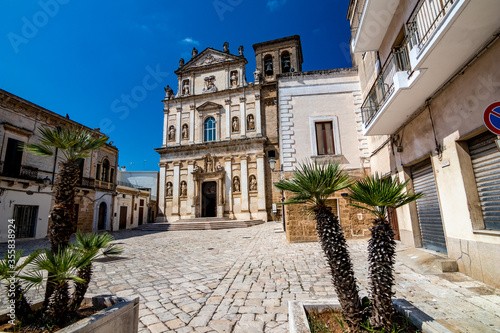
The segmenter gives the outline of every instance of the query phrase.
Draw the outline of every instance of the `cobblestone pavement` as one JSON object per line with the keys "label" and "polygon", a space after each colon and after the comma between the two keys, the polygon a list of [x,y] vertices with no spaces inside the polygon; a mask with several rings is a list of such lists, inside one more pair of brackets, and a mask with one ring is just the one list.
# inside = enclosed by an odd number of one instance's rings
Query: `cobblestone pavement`
{"label": "cobblestone pavement", "polygon": [[[141,299],[139,332],[238,332],[242,333],[263,332],[288,332],[288,300],[327,299],[336,295],[334,291],[320,246],[316,243],[288,244],[279,223],[267,223],[262,225],[245,229],[167,232],[149,233],[131,230],[113,233],[125,251],[120,259],[97,263],[89,292],[93,294],[139,295]],[[455,332],[500,332],[500,290],[488,286],[459,273],[431,274],[418,273],[399,261],[396,265],[396,297],[403,297],[443,324],[458,327]],[[367,285],[366,240],[351,240],[349,245],[361,291],[365,295]],[[29,250],[46,245],[46,241],[18,242],[18,247]]]}

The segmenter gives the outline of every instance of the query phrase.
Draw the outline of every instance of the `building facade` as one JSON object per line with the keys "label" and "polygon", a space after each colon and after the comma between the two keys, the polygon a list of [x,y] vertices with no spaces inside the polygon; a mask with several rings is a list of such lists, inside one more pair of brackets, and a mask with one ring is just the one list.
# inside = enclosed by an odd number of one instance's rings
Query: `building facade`
{"label": "building facade", "polygon": [[460,271],[474,278],[498,287],[500,252],[500,204],[498,183],[500,178],[500,154],[495,143],[497,136],[487,131],[483,122],[483,112],[492,103],[498,101],[500,94],[498,59],[500,55],[499,29],[500,23],[495,14],[500,10],[500,2],[493,0],[478,1],[384,0],[350,0],[348,17],[352,27],[351,50],[359,72],[363,102],[362,106],[363,130],[368,137],[372,171],[384,176],[397,178],[401,181],[409,180],[409,189],[425,193],[424,197],[416,202],[398,209],[391,218],[397,236],[403,244],[437,251],[457,262]]}
{"label": "building facade", "polygon": [[[361,114],[361,94],[357,69],[353,68],[304,72],[293,74],[283,74],[278,77],[278,84],[280,127],[280,147],[281,173],[275,181],[283,177],[287,179],[293,177],[293,171],[302,163],[316,162],[321,163],[337,163],[354,178],[362,177],[370,173],[370,166],[367,139],[362,133]],[[328,200],[335,215],[339,216],[340,224],[346,232],[346,237],[362,237],[368,235],[371,221],[364,213],[349,205],[349,201],[338,192]],[[316,223],[312,216],[306,216],[301,206],[287,206],[285,210],[286,232],[288,240],[292,242],[312,241],[317,240]]]}
{"label": "building facade", "polygon": [[[1,146],[0,163],[0,215],[3,219],[0,223],[0,242],[7,242],[9,220],[14,220],[16,228],[16,238],[44,238],[47,234],[47,229],[50,222],[50,211],[54,201],[53,185],[59,170],[57,155],[53,157],[40,157],[18,150],[19,143],[39,143],[38,127],[54,128],[67,126],[86,127],[65,117],[59,115],[3,90],[0,90],[0,142]],[[103,230],[111,230],[111,226],[118,154],[118,148],[108,144],[98,150],[92,152],[91,156],[78,161],[80,168],[80,173],[75,201],[75,217],[77,221],[77,228],[84,232]],[[86,128],[102,136],[98,129],[93,130]]]}
{"label": "building facade", "polygon": [[268,166],[268,159],[277,157],[278,148],[276,94],[276,75],[295,69],[300,71],[302,60],[300,37],[294,36],[254,45],[258,68],[254,73],[255,82],[246,82],[246,62],[241,45],[237,54],[230,54],[228,43],[224,43],[222,52],[209,47],[199,54],[195,48],[192,52],[192,59],[186,63],[181,59],[177,71],[178,85],[176,94],[170,87],[165,88],[163,142],[162,147],[155,150],[160,154],[159,196],[158,201],[159,210],[158,221],[174,221],[187,218],[214,217],[245,220],[250,219],[273,219],[270,209],[273,201],[271,187],[271,171]]}

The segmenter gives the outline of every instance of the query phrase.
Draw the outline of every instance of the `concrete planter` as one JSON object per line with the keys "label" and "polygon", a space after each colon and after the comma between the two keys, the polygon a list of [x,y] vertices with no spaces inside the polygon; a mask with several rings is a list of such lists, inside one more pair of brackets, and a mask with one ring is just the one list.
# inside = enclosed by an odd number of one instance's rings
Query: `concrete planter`
{"label": "concrete planter", "polygon": [[[311,333],[306,315],[306,311],[314,311],[321,312],[330,309],[340,309],[340,304],[336,298],[331,299],[333,300],[289,301],[289,317],[290,333]],[[453,333],[451,331],[420,310],[404,299],[394,299],[393,302],[397,311],[407,316],[414,325],[424,333]]]}
{"label": "concrete planter", "polygon": [[[96,296],[91,298],[86,298],[81,305],[90,305],[105,306],[108,307],[90,316],[60,330],[57,332],[64,333],[107,333],[111,332],[130,333],[138,333],[139,303],[139,297],[124,297],[124,298],[113,296]],[[0,322],[5,322],[8,320],[7,313],[0,313]],[[39,302],[33,305],[34,308],[40,307],[42,302]]]}

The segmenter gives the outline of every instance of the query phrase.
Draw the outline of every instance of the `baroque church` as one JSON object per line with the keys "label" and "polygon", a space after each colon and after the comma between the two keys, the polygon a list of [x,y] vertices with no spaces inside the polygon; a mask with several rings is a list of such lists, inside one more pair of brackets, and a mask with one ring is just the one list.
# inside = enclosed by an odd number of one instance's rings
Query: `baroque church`
{"label": "baroque church", "polygon": [[246,82],[246,59],[241,45],[236,54],[231,53],[227,41],[223,46],[223,51],[209,48],[200,53],[193,47],[191,60],[180,59],[178,68],[175,72],[178,78],[178,85],[176,94],[168,85],[165,89],[164,110],[163,143],[156,151],[160,154],[159,205],[158,221],[173,222],[182,219],[213,217],[243,220],[258,219],[266,221],[272,219],[272,204],[280,199],[273,197],[273,174],[268,164],[270,159],[276,160],[279,166],[279,145],[277,95],[277,75],[285,73],[300,72],[303,63],[300,36],[292,36],[253,45],[256,59],[254,82]]}

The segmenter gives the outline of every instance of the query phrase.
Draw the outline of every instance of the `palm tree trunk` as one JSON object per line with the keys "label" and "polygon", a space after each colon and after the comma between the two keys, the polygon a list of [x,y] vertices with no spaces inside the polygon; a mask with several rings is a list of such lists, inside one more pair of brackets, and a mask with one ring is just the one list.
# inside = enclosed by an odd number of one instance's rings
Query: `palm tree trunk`
{"label": "palm tree trunk", "polygon": [[333,283],[340,302],[344,318],[349,328],[350,332],[360,332],[360,323],[362,319],[362,308],[357,285],[350,256],[348,251],[347,244],[338,220],[334,215],[329,207],[321,207],[316,210],[317,231],[319,236],[322,248],[326,255],[333,279]]}
{"label": "palm tree trunk", "polygon": [[91,279],[92,273],[92,266],[91,264],[87,266],[82,268],[78,272],[78,277],[84,280],[84,283],[75,283],[75,290],[72,296],[70,308],[73,312],[74,311],[78,310],[83,300],[89,285]]}
{"label": "palm tree trunk", "polygon": [[68,246],[69,240],[74,229],[74,218],[75,186],[78,180],[79,170],[78,164],[74,160],[69,160],[64,162],[60,162],[60,171],[57,177],[55,187],[55,203],[51,213],[51,223],[49,227],[49,238],[51,242],[51,249],[53,253],[57,253],[59,247],[63,248]]}
{"label": "palm tree trunk", "polygon": [[67,282],[64,283],[55,287],[53,292],[49,299],[47,307],[45,312],[46,318],[48,323],[54,323],[58,325],[65,324],[69,308],[69,286]]}
{"label": "palm tree trunk", "polygon": [[391,318],[394,312],[392,301],[394,280],[394,274],[395,252],[396,243],[394,239],[394,233],[388,221],[383,219],[374,221],[374,225],[370,230],[372,235],[368,245],[368,249],[369,273],[373,307],[370,322],[372,326],[380,328],[385,328],[390,331],[391,323]]}
{"label": "palm tree trunk", "polygon": [[33,312],[31,308],[31,304],[28,301],[25,296],[25,292],[21,285],[20,285],[19,281],[14,282],[15,288],[14,290],[15,294],[15,311],[16,316],[21,322],[25,323],[29,317],[29,316],[33,314]]}

